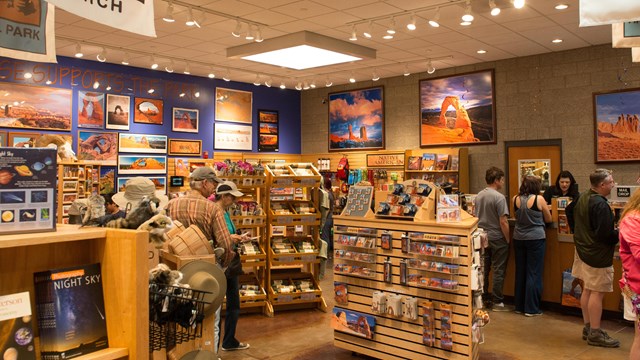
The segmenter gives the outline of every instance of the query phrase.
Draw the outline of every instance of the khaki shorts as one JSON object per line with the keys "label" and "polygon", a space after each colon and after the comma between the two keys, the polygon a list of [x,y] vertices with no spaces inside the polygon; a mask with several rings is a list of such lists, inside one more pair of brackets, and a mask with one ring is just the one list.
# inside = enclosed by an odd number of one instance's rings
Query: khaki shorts
{"label": "khaki shorts", "polygon": [[585,289],[598,292],[613,292],[613,277],[614,273],[613,266],[602,268],[595,268],[590,266],[582,261],[576,251],[574,254],[574,260],[572,270],[572,276],[579,279],[583,280]]}

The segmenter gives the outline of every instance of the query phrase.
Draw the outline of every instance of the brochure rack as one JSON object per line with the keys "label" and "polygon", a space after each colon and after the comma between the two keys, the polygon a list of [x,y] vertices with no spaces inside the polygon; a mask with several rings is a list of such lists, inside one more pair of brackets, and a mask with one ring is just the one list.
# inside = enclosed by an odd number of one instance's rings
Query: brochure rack
{"label": "brochure rack", "polygon": [[68,215],[66,211],[73,201],[77,199],[81,199],[89,197],[93,193],[100,193],[100,171],[101,165],[97,162],[81,161],[83,162],[62,162],[58,163],[57,209],[56,222],[68,224],[69,220]]}
{"label": "brochure rack", "polygon": [[[375,271],[372,277],[366,277],[334,271],[335,281],[346,285],[347,300],[333,310],[355,312],[376,318],[372,338],[357,336],[348,332],[334,331],[334,344],[339,347],[376,358],[387,359],[465,359],[474,360],[479,358],[479,346],[474,340],[472,328],[475,319],[471,286],[472,236],[477,227],[477,219],[464,219],[457,223],[437,223],[433,221],[410,222],[398,220],[334,216],[334,243],[337,250],[362,252],[375,255],[375,262],[371,268]],[[379,292],[384,292],[389,299],[401,297],[403,305],[417,300],[418,316],[386,311],[382,313],[374,306]],[[430,345],[425,345],[425,316],[433,327],[434,338]],[[357,247],[357,237],[373,238],[375,245],[370,249]],[[424,286],[409,281],[411,274],[430,279]],[[356,236],[356,246],[346,245],[340,239],[345,236]],[[428,254],[427,246],[433,247],[434,256]],[[385,282],[385,267],[391,270]],[[437,256],[437,246],[441,247],[442,256]],[[447,288],[453,281],[457,283],[455,287]],[[401,270],[406,264],[404,279]],[[431,279],[440,279],[435,283]],[[450,253],[447,257],[447,246]],[[390,301],[386,306],[391,307]]]}
{"label": "brochure rack", "polygon": [[[414,179],[421,179],[440,184],[448,182],[452,184],[454,191],[458,190],[464,193],[469,193],[469,175],[468,152],[468,148],[439,148],[437,149],[427,149],[407,150],[405,153],[405,180]],[[437,162],[440,157],[445,164],[438,166]],[[414,158],[418,163],[416,166],[412,165]],[[422,157],[427,154],[423,163]],[[420,169],[413,169],[418,166]]]}

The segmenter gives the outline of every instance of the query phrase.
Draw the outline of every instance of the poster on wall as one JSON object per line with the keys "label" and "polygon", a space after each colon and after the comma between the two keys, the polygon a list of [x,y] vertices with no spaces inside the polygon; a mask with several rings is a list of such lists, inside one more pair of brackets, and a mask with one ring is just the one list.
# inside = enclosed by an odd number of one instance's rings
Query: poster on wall
{"label": "poster on wall", "polygon": [[[154,184],[156,191],[160,191],[166,194],[166,182],[167,178],[163,176],[146,176],[146,178],[150,179]],[[126,182],[135,177],[117,177],[117,186],[118,192],[124,192],[126,187]]]}
{"label": "poster on wall", "polygon": [[200,157],[202,154],[202,140],[180,139],[169,139],[169,155],[188,156],[195,156]]}
{"label": "poster on wall", "polygon": [[103,165],[116,165],[118,153],[118,133],[112,132],[78,131],[78,146],[76,154],[77,154],[78,160],[84,160],[99,161]]}
{"label": "poster on wall", "polygon": [[129,130],[130,97],[126,96],[107,94],[107,116],[106,127],[107,129],[124,130]]}
{"label": "poster on wall", "polygon": [[23,1],[14,5],[15,0],[10,0],[3,4],[0,13],[0,46],[4,57],[30,61],[56,63],[55,30],[54,14],[55,10],[54,5],[42,0],[35,0]]}
{"label": "poster on wall", "polygon": [[42,135],[40,133],[22,132],[8,132],[8,142],[7,146],[12,147],[27,148],[31,148],[35,147],[36,140]]}
{"label": "poster on wall", "polygon": [[25,128],[49,130],[71,131],[72,107],[72,91],[68,89],[22,85],[4,82],[0,82],[0,107],[2,110],[0,113],[0,127],[17,128],[23,129]]}
{"label": "poster on wall", "polygon": [[243,150],[252,151],[252,125],[241,125],[220,123],[216,122],[214,125],[214,148],[220,150]]}
{"label": "poster on wall", "polygon": [[78,91],[77,100],[78,124],[78,128],[91,128],[102,129],[104,125],[105,94],[104,93],[89,91]]}
{"label": "poster on wall", "polygon": [[136,175],[149,174],[166,174],[167,170],[167,156],[143,155],[118,155],[118,175],[123,174],[132,174]]}
{"label": "poster on wall", "polygon": [[216,88],[215,120],[222,121],[236,122],[250,124],[252,123],[252,92],[221,88]]}
{"label": "poster on wall", "polygon": [[163,100],[158,99],[142,98],[134,98],[134,123],[143,123],[159,125],[163,125]]}
{"label": "poster on wall", "polygon": [[167,136],[165,135],[137,134],[125,133],[118,133],[118,151],[124,153],[154,153],[167,154]]}
{"label": "poster on wall", "polygon": [[189,177],[190,173],[189,166],[189,159],[177,158],[174,159],[175,163],[175,176]]}
{"label": "poster on wall", "polygon": [[258,151],[263,152],[279,152],[279,115],[277,111],[265,110],[258,110],[259,132]]}
{"label": "poster on wall", "polygon": [[595,163],[640,161],[640,137],[638,131],[638,127],[640,115],[640,88],[593,94],[595,131]]}
{"label": "poster on wall", "polygon": [[57,154],[56,149],[46,148],[38,149],[16,148],[0,148],[0,234],[48,231],[55,231],[55,191],[57,174],[56,159]]}
{"label": "poster on wall", "polygon": [[329,151],[362,150],[384,149],[385,145],[384,131],[385,127],[383,93],[383,87],[373,87],[375,88],[361,89],[329,94]]}
{"label": "poster on wall", "polygon": [[431,79],[421,80],[419,84],[420,94],[420,147],[440,146],[496,144],[496,129],[494,85],[494,70],[485,70],[484,71]]}
{"label": "poster on wall", "polygon": [[198,133],[199,127],[199,110],[195,109],[177,108],[173,108],[172,125],[172,130],[176,132],[185,132]]}
{"label": "poster on wall", "polygon": [[99,182],[100,188],[100,194],[108,194],[117,192],[115,186],[115,167],[107,166],[101,166],[100,171],[100,178]]}

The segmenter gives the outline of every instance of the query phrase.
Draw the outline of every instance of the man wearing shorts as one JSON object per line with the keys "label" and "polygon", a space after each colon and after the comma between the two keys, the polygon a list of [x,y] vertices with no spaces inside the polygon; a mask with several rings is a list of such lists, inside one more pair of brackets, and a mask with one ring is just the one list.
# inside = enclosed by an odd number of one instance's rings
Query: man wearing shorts
{"label": "man wearing shorts", "polygon": [[609,195],[615,183],[610,171],[605,169],[596,169],[590,176],[591,189],[580,195],[573,210],[573,214],[575,226],[574,239],[576,249],[572,271],[573,276],[584,281],[584,289],[580,298],[584,324],[582,336],[590,346],[619,347],[619,341],[610,337],[607,333],[600,328],[604,293],[613,292],[613,256],[615,247],[618,241],[618,230],[614,228],[614,216],[605,196]]}

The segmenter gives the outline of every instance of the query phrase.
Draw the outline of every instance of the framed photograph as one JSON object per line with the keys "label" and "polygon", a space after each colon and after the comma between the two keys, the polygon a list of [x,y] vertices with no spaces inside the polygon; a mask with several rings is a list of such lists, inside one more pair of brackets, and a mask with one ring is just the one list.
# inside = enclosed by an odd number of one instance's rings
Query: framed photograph
{"label": "framed photograph", "polygon": [[154,153],[167,154],[167,136],[163,135],[137,134],[125,133],[118,133],[118,151],[124,153]]}
{"label": "framed photograph", "polygon": [[5,131],[0,131],[0,146],[7,146],[8,142],[8,138],[7,140],[8,133]]}
{"label": "framed photograph", "polygon": [[496,132],[495,100],[494,83],[494,69],[439,78],[421,80],[419,83],[420,99],[420,147],[444,146],[496,144]]}
{"label": "framed photograph", "polygon": [[173,108],[172,126],[172,130],[178,132],[187,132],[198,133],[199,125],[199,110],[195,109]]}
{"label": "framed photograph", "polygon": [[70,210],[71,205],[63,205],[62,209],[63,215],[64,216],[68,216],[69,208]]}
{"label": "framed photograph", "polygon": [[353,90],[329,94],[329,151],[366,150],[384,149],[385,145],[384,128],[385,130],[384,108],[383,87]]}
{"label": "framed photograph", "polygon": [[129,120],[130,104],[131,98],[128,96],[115,95],[111,94],[107,94],[107,114],[106,127],[107,129],[124,130],[129,130]]}
{"label": "framed photograph", "polygon": [[218,150],[243,150],[252,151],[252,125],[241,125],[221,123],[216,122],[214,125],[214,148]]}
{"label": "framed photograph", "polygon": [[331,325],[334,330],[369,339],[373,339],[375,331],[376,320],[374,316],[354,311],[336,307],[333,307],[333,315],[331,321]]}
{"label": "framed photograph", "polygon": [[117,162],[118,150],[118,133],[112,132],[78,131],[78,146],[76,154],[77,154],[78,160],[84,160],[99,161],[103,165],[108,165],[115,166]]}
{"label": "framed photograph", "polygon": [[63,194],[63,203],[65,204],[69,204],[76,200],[77,198],[77,193],[67,193]]}
{"label": "framed photograph", "polygon": [[195,156],[200,157],[202,153],[202,140],[178,139],[169,139],[169,155],[188,156]]}
{"label": "framed photograph", "polygon": [[78,91],[77,98],[78,128],[87,128],[102,129],[104,126],[105,93],[89,91]]}
{"label": "framed photograph", "polygon": [[[166,182],[167,178],[163,176],[150,176],[145,178],[149,178],[154,184],[156,189],[157,190],[161,191],[166,194],[166,188],[167,190]],[[125,185],[127,181],[134,177],[117,177],[117,191],[120,192],[124,191],[126,187]]]}
{"label": "framed photograph", "polygon": [[78,190],[78,181],[70,180],[68,180],[63,182],[63,191],[66,192],[77,192]]}
{"label": "framed photograph", "polygon": [[141,123],[161,125],[163,124],[163,100],[158,99],[142,98],[134,98],[134,114],[133,121],[136,123]]}
{"label": "framed photograph", "polygon": [[175,170],[175,176],[186,177],[190,176],[189,164],[189,160],[185,158],[174,158],[175,164],[174,166]]}
{"label": "framed photograph", "polygon": [[113,193],[117,192],[115,186],[115,167],[107,166],[100,166],[100,178],[99,182],[100,186],[100,194],[106,194]]}
{"label": "framed photograph", "polygon": [[118,155],[118,174],[132,174],[136,175],[147,174],[166,174],[167,170],[167,156],[146,155],[148,156],[140,155]]}
{"label": "framed photograph", "polygon": [[38,137],[42,135],[39,133],[15,132],[8,132],[8,141],[7,146],[12,147],[17,147],[28,148],[35,147],[35,143]]}
{"label": "framed photograph", "polygon": [[640,88],[593,94],[595,131],[595,163],[640,161],[640,139],[635,132],[638,126],[640,114]]}
{"label": "framed photograph", "polygon": [[3,104],[11,104],[6,106],[3,105],[3,110],[0,114],[0,127],[17,128],[23,129],[27,128],[48,130],[71,131],[72,107],[72,90],[53,87],[46,87],[23,85],[6,82],[0,82],[0,93],[4,94],[2,101]]}
{"label": "framed photograph", "polygon": [[277,111],[267,110],[259,110],[258,113],[259,128],[258,151],[261,152],[279,152],[279,117]]}
{"label": "framed photograph", "polygon": [[223,88],[216,88],[215,120],[220,121],[238,122],[239,123],[252,124],[252,92],[243,91]]}

